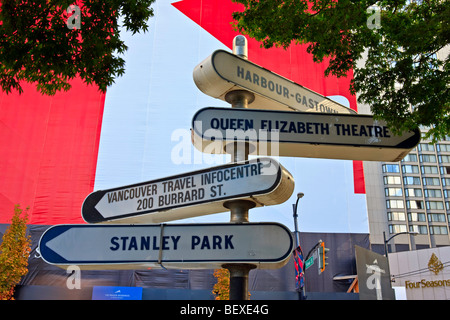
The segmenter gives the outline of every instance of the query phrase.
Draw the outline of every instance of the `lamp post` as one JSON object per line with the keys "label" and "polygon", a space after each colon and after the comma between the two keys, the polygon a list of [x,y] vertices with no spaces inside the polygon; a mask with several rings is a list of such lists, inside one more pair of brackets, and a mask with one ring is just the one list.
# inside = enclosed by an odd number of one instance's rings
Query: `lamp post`
{"label": "lamp post", "polygon": [[385,256],[388,257],[388,252],[387,243],[393,238],[399,235],[404,234],[408,234],[416,236],[420,233],[414,231],[414,232],[407,231],[394,234],[394,235],[387,239],[386,240],[386,235],[384,230],[383,232],[384,246],[385,252]]}
{"label": "lamp post", "polygon": [[[295,204],[293,204],[293,215],[294,219],[295,235],[295,242],[296,246],[294,250],[296,251],[299,246],[299,240],[298,221],[298,216],[297,212],[298,204],[299,200],[304,196],[304,193],[300,192],[297,194],[297,198]],[[304,286],[299,290],[298,295],[299,293],[299,299],[301,300],[305,299],[305,292]],[[304,264],[304,259],[301,263]],[[302,254],[302,259],[303,259],[303,255]]]}
{"label": "lamp post", "polygon": [[294,221],[295,233],[295,237],[296,249],[299,245],[299,240],[298,221],[298,216],[297,212],[298,204],[299,200],[304,196],[304,193],[300,192],[297,195],[296,203],[294,204],[293,205],[293,213]]}

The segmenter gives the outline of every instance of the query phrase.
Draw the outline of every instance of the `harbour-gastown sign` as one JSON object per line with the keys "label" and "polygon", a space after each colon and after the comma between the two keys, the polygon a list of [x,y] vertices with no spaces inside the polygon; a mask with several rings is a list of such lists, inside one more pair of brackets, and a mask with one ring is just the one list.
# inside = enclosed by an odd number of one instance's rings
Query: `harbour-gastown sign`
{"label": "harbour-gastown sign", "polygon": [[85,200],[82,207],[82,217],[86,222],[91,223],[111,222],[116,223],[157,223],[228,211],[224,205],[226,201],[235,200],[252,200],[256,206],[263,206],[279,204],[288,200],[294,190],[294,181],[290,173],[274,159],[268,158],[260,158],[252,160],[228,164],[151,181],[105,190],[94,191]]}
{"label": "harbour-gastown sign", "polygon": [[204,152],[215,153],[224,153],[225,145],[233,141],[248,141],[254,154],[278,156],[304,157],[376,161],[398,161],[420,142],[420,134],[419,130],[407,132],[401,135],[396,135],[391,132],[384,122],[375,120],[369,115],[332,114],[304,112],[261,110],[236,108],[216,108],[210,107],[199,110],[193,117],[192,124],[193,142],[196,148]]}
{"label": "harbour-gastown sign", "polygon": [[227,101],[226,94],[236,90],[244,90],[252,92],[255,96],[254,100],[249,106],[249,108],[282,110],[315,112],[328,113],[340,113],[355,114],[356,112],[326,97],[300,85],[236,55],[223,50],[218,50],[195,67],[193,74],[194,81],[198,88],[204,93],[210,96]]}
{"label": "harbour-gastown sign", "polygon": [[269,269],[279,268],[288,262],[291,253],[293,249],[293,240],[290,230],[286,227],[277,223],[249,223],[241,224],[219,223],[217,224],[171,224],[149,225],[60,225],[51,227],[42,235],[39,245],[39,250],[42,257],[47,263],[64,268],[70,265],[76,265],[83,269],[146,269],[150,267],[177,268],[175,269],[221,268],[224,263],[241,263],[252,264],[259,268]]}

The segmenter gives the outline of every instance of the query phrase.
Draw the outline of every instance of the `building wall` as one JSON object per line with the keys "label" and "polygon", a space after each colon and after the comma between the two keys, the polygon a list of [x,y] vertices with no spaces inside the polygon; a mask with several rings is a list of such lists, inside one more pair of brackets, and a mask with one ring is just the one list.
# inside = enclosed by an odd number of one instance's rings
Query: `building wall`
{"label": "building wall", "polygon": [[392,284],[395,287],[405,287],[407,300],[450,300],[450,271],[449,267],[450,259],[450,247],[433,248],[422,250],[395,253],[389,254],[389,259],[390,271],[395,280]]}
{"label": "building wall", "polygon": [[450,245],[449,230],[450,198],[450,141],[441,141],[436,144],[430,144],[431,141],[422,139],[421,143],[408,154],[402,161],[376,164],[370,163],[365,163],[366,186],[368,195],[368,210],[371,239],[372,244],[383,244],[382,232],[386,232],[386,239],[396,233],[409,231],[420,233],[416,236],[401,235],[390,241],[390,245],[395,244],[395,249],[392,245],[391,251],[408,250]]}

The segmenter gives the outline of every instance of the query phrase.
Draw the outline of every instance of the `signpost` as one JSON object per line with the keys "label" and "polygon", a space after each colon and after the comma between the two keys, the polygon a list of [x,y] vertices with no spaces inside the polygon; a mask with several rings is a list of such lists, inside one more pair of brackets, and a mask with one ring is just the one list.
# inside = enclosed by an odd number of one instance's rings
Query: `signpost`
{"label": "signpost", "polygon": [[[384,122],[375,120],[369,115],[331,114],[262,110],[208,107],[200,110],[194,116],[192,122],[193,141],[196,148],[204,152],[219,153],[224,153],[224,145],[232,141],[248,141],[252,146],[253,154],[298,157],[378,161],[399,161],[420,142],[420,134],[419,130],[408,132],[400,136],[392,134]],[[274,145],[279,149],[274,151]]]}
{"label": "signpost", "polygon": [[132,223],[158,223],[227,211],[226,204],[233,200],[247,200],[253,202],[254,206],[273,205],[282,203],[290,198],[294,188],[294,182],[291,174],[275,160],[268,158],[260,158],[253,160],[229,164],[137,184],[93,192],[85,200],[82,207],[82,217],[89,223],[109,222]]}
{"label": "signpost", "polygon": [[76,265],[83,269],[145,269],[152,267],[183,269],[209,269],[220,268],[225,264],[250,263],[258,268],[267,269],[279,268],[287,263],[293,249],[293,240],[290,230],[286,227],[277,223],[251,223],[241,224],[220,223],[214,224],[109,225],[60,225],[51,227],[42,235],[39,245],[41,256],[47,263],[64,268],[70,265]]}
{"label": "signpost", "polygon": [[203,93],[216,98],[230,102],[231,97],[226,94],[238,90],[244,90],[254,94],[254,100],[249,107],[251,108],[299,111],[355,114],[356,112],[330,99],[281,76],[238,56],[223,50],[217,50],[211,55],[195,67],[193,75],[195,84]]}
{"label": "signpost", "polygon": [[[42,236],[39,245],[40,254],[47,263],[63,267],[77,265],[83,269],[136,269],[154,267],[185,269],[202,269],[227,268],[230,272],[230,300],[247,300],[249,270],[253,268],[273,269],[281,267],[287,263],[293,250],[293,240],[290,230],[278,223],[249,223],[248,209],[255,207],[279,204],[289,199],[294,189],[294,181],[290,173],[275,160],[268,158],[248,159],[249,154],[269,155],[267,144],[280,148],[275,155],[360,160],[397,161],[419,142],[420,132],[411,132],[399,137],[393,135],[383,123],[374,121],[371,116],[356,116],[354,111],[287,79],[246,60],[247,50],[245,37],[239,36],[234,39],[233,48],[237,55],[219,49],[194,69],[194,80],[199,89],[206,94],[229,102],[233,108],[205,108],[195,114],[192,127],[193,143],[201,152],[232,154],[233,163],[155,180],[91,193],[85,200],[82,207],[82,218],[93,225],[62,225],[50,227]],[[157,223],[221,212],[230,211],[230,223],[212,224],[124,225],[138,223]],[[306,261],[305,269],[315,262],[312,257]],[[266,110],[247,110],[251,107]],[[266,149],[261,147],[266,142]],[[242,150],[237,145],[245,146]]]}

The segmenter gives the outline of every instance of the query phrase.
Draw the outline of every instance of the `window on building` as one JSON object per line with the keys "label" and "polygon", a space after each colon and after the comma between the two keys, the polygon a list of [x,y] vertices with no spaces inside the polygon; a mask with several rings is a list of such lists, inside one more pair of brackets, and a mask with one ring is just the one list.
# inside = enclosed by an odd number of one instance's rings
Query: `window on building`
{"label": "window on building", "polygon": [[435,178],[427,177],[426,178],[422,178],[423,182],[424,185],[429,186],[438,186],[440,185],[440,181],[439,178]]}
{"label": "window on building", "polygon": [[436,157],[437,156],[433,155],[424,154],[419,156],[420,162],[422,162],[435,163],[436,161]]}
{"label": "window on building", "polygon": [[393,234],[402,232],[406,232],[407,230],[407,226],[402,224],[390,224],[389,226],[389,230],[390,234]]}
{"label": "window on building", "polygon": [[443,210],[444,209],[444,205],[442,201],[426,201],[426,205],[427,209],[431,210],[435,209],[439,210]]}
{"label": "window on building", "polygon": [[409,227],[409,231],[411,232],[415,232],[421,234],[428,234],[427,226],[421,225],[410,225]]}
{"label": "window on building", "polygon": [[402,165],[402,172],[405,173],[419,173],[419,170],[417,165]]}
{"label": "window on building", "polygon": [[422,197],[422,189],[414,188],[405,188],[405,195],[409,197]]}
{"label": "window on building", "polygon": [[425,189],[425,197],[429,197],[440,198],[442,197],[442,193],[440,189]]}
{"label": "window on building", "polygon": [[407,208],[410,209],[424,209],[424,205],[422,200],[407,200]]}
{"label": "window on building", "polygon": [[430,222],[446,222],[445,215],[446,214],[436,213],[430,213],[428,214],[427,214],[429,223]]}
{"label": "window on building", "polygon": [[403,195],[402,188],[397,188],[391,187],[389,188],[385,188],[385,195],[388,196],[401,196]]}
{"label": "window on building", "polygon": [[405,162],[417,162],[417,155],[415,154],[408,154],[400,161]]}
{"label": "window on building", "polygon": [[406,216],[404,212],[400,212],[397,211],[393,212],[388,212],[388,220],[390,221],[394,220],[395,221],[406,221]]}
{"label": "window on building", "polygon": [[442,163],[450,163],[450,156],[448,155],[439,155],[438,158],[439,158],[439,162]]}
{"label": "window on building", "polygon": [[441,166],[440,169],[441,174],[450,174],[450,166]]}
{"label": "window on building", "polygon": [[448,230],[446,226],[431,226],[429,227],[430,231],[430,234],[441,235],[446,235],[448,234]]}
{"label": "window on building", "polygon": [[426,218],[425,213],[412,212],[408,212],[408,221],[413,222],[425,222],[426,220]]}
{"label": "window on building", "polygon": [[398,176],[384,176],[384,184],[401,184],[401,178]]}
{"label": "window on building", "polygon": [[421,143],[420,143],[418,147],[419,147],[419,151],[434,151],[435,149],[433,144]]}
{"label": "window on building", "polygon": [[393,208],[404,208],[404,204],[403,200],[386,200],[386,206],[388,209]]}
{"label": "window on building", "polygon": [[421,170],[422,174],[437,174],[439,173],[438,168],[437,166],[421,166]]}
{"label": "window on building", "polygon": [[450,178],[442,178],[442,185],[445,186],[449,186],[450,184]]}
{"label": "window on building", "polygon": [[381,167],[383,168],[383,172],[388,173],[399,173],[399,165],[397,164],[385,164]]}
{"label": "window on building", "polygon": [[438,144],[437,146],[437,150],[440,152],[450,152],[450,145],[448,144]]}
{"label": "window on building", "polygon": [[406,176],[402,178],[405,185],[421,185],[420,181],[420,177]]}

